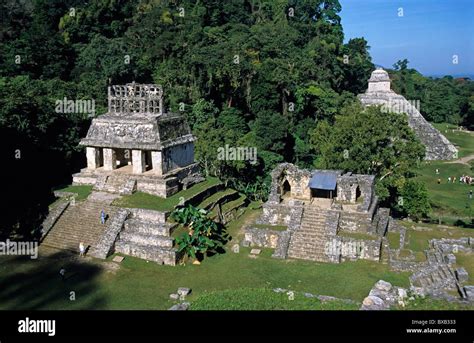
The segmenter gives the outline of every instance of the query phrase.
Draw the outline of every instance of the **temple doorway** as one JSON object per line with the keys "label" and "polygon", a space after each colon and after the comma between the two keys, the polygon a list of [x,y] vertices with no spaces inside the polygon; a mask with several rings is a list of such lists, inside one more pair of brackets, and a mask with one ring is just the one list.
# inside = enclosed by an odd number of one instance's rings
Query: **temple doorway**
{"label": "temple doorway", "polygon": [[281,188],[281,196],[283,197],[287,197],[291,196],[291,187],[288,181],[289,180],[285,180],[282,185]]}

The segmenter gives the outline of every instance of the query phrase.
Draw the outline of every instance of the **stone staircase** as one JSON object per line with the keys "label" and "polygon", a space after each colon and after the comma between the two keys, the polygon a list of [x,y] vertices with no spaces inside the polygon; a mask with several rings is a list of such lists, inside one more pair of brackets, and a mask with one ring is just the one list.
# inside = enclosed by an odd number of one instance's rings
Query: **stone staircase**
{"label": "stone staircase", "polygon": [[429,267],[425,268],[418,272],[413,274],[410,278],[413,285],[434,291],[437,290],[447,288],[451,288],[455,287],[456,281],[455,277],[450,269],[446,264],[442,263],[434,263],[429,265]]}
{"label": "stone staircase", "polygon": [[426,159],[430,160],[437,159],[451,159],[457,157],[457,149],[435,128],[421,116],[409,116],[408,120],[411,127],[415,132],[420,140],[426,147]]}
{"label": "stone staircase", "polygon": [[96,182],[93,188],[96,191],[106,192],[111,193],[124,195],[131,194],[135,191],[136,187],[136,180],[128,175],[113,174],[109,175],[102,175],[98,177]]}
{"label": "stone staircase", "polygon": [[139,212],[135,212],[125,221],[124,228],[120,234],[115,246],[115,252],[125,254],[167,265],[175,265],[178,261],[178,255],[174,246],[174,239],[170,236],[176,226],[167,222],[163,222],[154,218],[147,213]]}
{"label": "stone staircase", "polygon": [[300,227],[292,234],[289,245],[288,254],[289,258],[301,259],[322,262],[329,262],[329,258],[326,256],[325,252],[327,240],[326,233],[326,227],[327,211],[308,206],[307,205],[304,209],[302,222]]}
{"label": "stone staircase", "polygon": [[[105,229],[115,214],[118,208],[99,202],[86,200],[69,206],[62,214],[51,229],[43,239],[42,244],[50,247],[78,252],[79,250],[79,243],[82,242],[91,250],[95,246],[102,235]],[[102,208],[108,216],[108,218],[105,224],[101,224],[100,215]]]}

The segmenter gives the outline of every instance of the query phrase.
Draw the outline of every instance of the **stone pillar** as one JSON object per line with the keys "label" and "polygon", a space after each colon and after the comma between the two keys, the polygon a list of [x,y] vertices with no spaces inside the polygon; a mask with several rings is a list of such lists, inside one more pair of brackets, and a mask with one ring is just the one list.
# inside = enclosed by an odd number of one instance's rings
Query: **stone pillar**
{"label": "stone pillar", "polygon": [[132,160],[133,172],[134,174],[138,174],[142,173],[146,170],[145,155],[144,151],[140,150],[132,150]]}
{"label": "stone pillar", "polygon": [[86,147],[87,167],[89,169],[95,169],[101,167],[100,152],[99,148],[91,147]]}
{"label": "stone pillar", "polygon": [[163,175],[163,164],[162,151],[152,151],[151,154],[152,164],[153,172],[158,175]]}
{"label": "stone pillar", "polygon": [[110,171],[116,169],[117,164],[116,163],[116,153],[114,149],[109,148],[105,148],[103,149],[104,163],[104,170],[106,170]]}

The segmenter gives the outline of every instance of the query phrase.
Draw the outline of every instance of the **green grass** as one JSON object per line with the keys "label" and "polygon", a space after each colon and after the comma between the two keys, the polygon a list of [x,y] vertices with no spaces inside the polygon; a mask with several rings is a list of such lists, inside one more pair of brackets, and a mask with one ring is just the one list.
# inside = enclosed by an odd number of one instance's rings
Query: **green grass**
{"label": "green grass", "polygon": [[444,228],[437,227],[436,225],[430,225],[424,224],[421,226],[430,229],[420,231],[412,229],[407,229],[405,239],[406,243],[405,247],[411,250],[421,252],[429,248],[429,240],[433,239],[450,238],[474,237],[474,229],[470,229],[454,227]]}
{"label": "green grass", "polygon": [[232,189],[226,189],[215,193],[209,197],[207,198],[198,205],[199,208],[204,208],[214,203],[227,196],[232,195],[237,193],[238,192]]}
{"label": "green grass", "polygon": [[[82,260],[78,263],[66,260],[33,260],[18,258],[0,257],[0,309],[166,309],[172,306],[173,302],[169,300],[169,294],[176,292],[178,287],[190,287],[193,291],[188,300],[192,302],[203,294],[241,288],[268,289],[279,287],[300,292],[307,292],[362,301],[374,284],[381,279],[401,287],[409,287],[408,273],[397,273],[389,270],[388,265],[370,261],[345,262],[340,264],[320,263],[295,260],[282,260],[271,258],[271,249],[265,249],[256,259],[248,258],[250,248],[241,248],[238,254],[231,252],[230,248],[242,235],[241,228],[255,220],[261,210],[247,210],[245,214],[229,225],[228,232],[233,238],[227,245],[227,253],[205,258],[200,266],[190,264],[175,267],[164,266],[127,256],[116,271],[109,271],[115,264],[110,256],[106,261]],[[70,278],[64,284],[58,277],[58,270],[66,263],[65,267]],[[75,302],[69,301],[69,293],[73,289],[77,293]]]}
{"label": "green grass", "polygon": [[366,240],[373,240],[378,238],[377,236],[366,233],[357,232],[341,231],[336,234],[339,236],[357,239]]}
{"label": "green grass", "polygon": [[78,195],[76,198],[77,201],[85,200],[90,194],[92,191],[93,186],[87,185],[71,185],[66,187],[58,189],[55,189],[55,191],[77,193]]}
{"label": "green grass", "polygon": [[463,157],[474,153],[474,135],[469,133],[455,130],[453,133],[453,129],[456,129],[455,125],[443,123],[432,123],[446,138],[458,148],[459,152],[457,157]]}
{"label": "green grass", "polygon": [[260,224],[252,224],[251,227],[262,229],[265,229],[277,231],[285,231],[289,228],[287,226],[283,225],[278,225]]}
{"label": "green grass", "polygon": [[390,248],[393,249],[399,249],[400,247],[400,233],[396,232],[387,232],[387,234],[386,236],[389,243]]}
{"label": "green grass", "polygon": [[195,299],[191,304],[191,310],[358,310],[360,304],[347,303],[339,300],[323,302],[316,298],[306,298],[303,293],[295,293],[294,297],[291,301],[286,293],[277,293],[269,289],[229,289],[229,290],[206,292]]}
{"label": "green grass", "polygon": [[399,253],[399,257],[403,259],[403,258],[407,258],[408,257],[412,254],[410,250],[408,249],[401,249]]}
{"label": "green grass", "polygon": [[186,200],[213,186],[220,184],[220,181],[216,178],[209,178],[205,181],[197,184],[188,189],[179,192],[167,198],[163,198],[141,192],[137,192],[131,195],[124,196],[120,199],[116,199],[113,204],[121,207],[138,208],[151,209],[161,211],[171,211],[179,204],[181,197]]}
{"label": "green grass", "polygon": [[467,272],[469,276],[469,278],[467,282],[467,284],[474,284],[474,256],[473,254],[461,253],[457,253],[456,256],[456,267],[464,267]]}
{"label": "green grass", "polygon": [[474,310],[474,304],[465,304],[450,302],[443,300],[439,300],[426,297],[428,298],[418,298],[412,301],[409,301],[407,305],[403,308],[397,305],[391,309],[400,310],[402,309],[407,310],[420,310],[431,311],[436,310],[434,311],[457,310]]}
{"label": "green grass", "polygon": [[[418,168],[414,171],[417,174],[416,179],[424,183],[428,191],[431,204],[432,204],[432,212],[431,217],[435,218],[442,217],[468,218],[474,216],[474,200],[469,200],[468,197],[469,190],[474,189],[474,185],[467,185],[463,183],[447,183],[447,177],[456,177],[458,181],[461,175],[472,175],[469,165],[447,163],[431,161],[429,164],[425,162]],[[439,177],[441,180],[441,184],[436,183]],[[436,175],[435,170],[439,169],[439,175]],[[472,138],[474,142],[474,135]]]}

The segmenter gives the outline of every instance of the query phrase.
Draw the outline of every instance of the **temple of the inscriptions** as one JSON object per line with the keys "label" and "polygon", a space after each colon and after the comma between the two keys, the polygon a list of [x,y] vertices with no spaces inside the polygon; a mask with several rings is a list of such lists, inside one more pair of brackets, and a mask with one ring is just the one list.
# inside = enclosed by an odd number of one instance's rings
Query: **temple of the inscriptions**
{"label": "temple of the inscriptions", "polygon": [[375,105],[381,105],[385,110],[400,113],[406,113],[408,117],[408,123],[420,141],[426,148],[425,160],[449,160],[457,157],[458,151],[452,143],[427,121],[425,119],[414,104],[406,100],[403,96],[396,93],[391,89],[391,82],[388,73],[384,70],[379,68],[372,72],[370,79],[368,81],[368,88],[365,93],[358,95],[359,100],[366,106]]}
{"label": "temple of the inscriptions", "polygon": [[79,144],[86,148],[87,167],[73,175],[73,184],[82,184],[93,185],[95,190],[123,194],[130,194],[136,191],[167,197],[190,185],[194,180],[199,178],[198,165],[194,160],[194,138],[185,117],[180,114],[165,112],[163,105],[163,90],[161,86],[152,84],[132,84],[108,86],[108,112],[93,119],[87,135]]}

